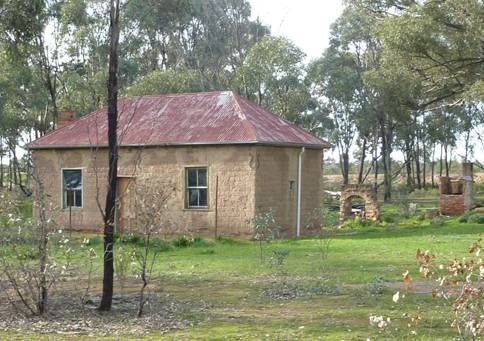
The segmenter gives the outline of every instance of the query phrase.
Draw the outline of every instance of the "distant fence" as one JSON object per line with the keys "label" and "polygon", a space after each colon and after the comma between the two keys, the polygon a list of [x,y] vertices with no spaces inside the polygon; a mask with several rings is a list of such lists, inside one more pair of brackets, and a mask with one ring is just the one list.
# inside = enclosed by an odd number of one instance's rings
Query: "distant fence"
{"label": "distant fence", "polygon": [[[439,206],[439,197],[425,197],[415,198],[400,196],[397,197],[393,198],[387,203],[390,204],[395,204],[397,205],[405,202],[410,203],[414,203],[424,205],[432,205]],[[331,209],[335,209],[339,208],[339,204],[338,200],[333,199],[331,200],[324,200],[324,206]],[[474,197],[474,202],[484,203],[484,196]],[[378,197],[378,203],[382,204],[384,203],[383,198]]]}

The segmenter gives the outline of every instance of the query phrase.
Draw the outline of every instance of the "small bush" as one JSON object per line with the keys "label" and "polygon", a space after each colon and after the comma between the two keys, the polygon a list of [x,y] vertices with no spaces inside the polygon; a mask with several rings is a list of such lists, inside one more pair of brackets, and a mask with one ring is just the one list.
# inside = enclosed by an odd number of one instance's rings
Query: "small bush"
{"label": "small bush", "polygon": [[156,239],[151,242],[151,249],[156,252],[160,252],[169,251],[172,247],[168,241],[161,239]]}
{"label": "small bush", "polygon": [[446,219],[444,217],[440,216],[437,216],[433,218],[432,217],[431,224],[438,227],[444,226],[446,222]]}
{"label": "small bush", "polygon": [[190,236],[182,235],[184,236],[181,236],[172,241],[173,246],[177,247],[178,248],[186,248],[192,246],[194,242],[194,238]]}
{"label": "small bush", "polygon": [[240,241],[238,241],[229,237],[221,235],[215,238],[215,240],[217,243],[233,245],[234,244],[240,244]]}
{"label": "small bush", "polygon": [[101,237],[99,237],[95,236],[97,237],[88,238],[85,244],[85,246],[87,246],[91,247],[103,244],[103,241]]}
{"label": "small bush", "polygon": [[457,220],[461,223],[471,223],[484,224],[484,213],[477,212],[473,211],[469,211],[465,213]]}
{"label": "small bush", "polygon": [[364,219],[357,217],[355,219],[351,219],[347,220],[344,224],[344,227],[351,229],[357,229],[367,227],[373,225],[373,222],[367,219]]}
{"label": "small bush", "polygon": [[468,221],[471,223],[484,224],[484,213],[480,213],[476,212],[470,216]]}
{"label": "small bush", "polygon": [[370,294],[375,295],[379,295],[383,293],[385,286],[386,280],[381,276],[375,276],[372,282],[368,284],[368,290]]}
{"label": "small bush", "polygon": [[192,247],[204,247],[208,245],[209,244],[203,237],[199,236],[195,236],[193,239]]}

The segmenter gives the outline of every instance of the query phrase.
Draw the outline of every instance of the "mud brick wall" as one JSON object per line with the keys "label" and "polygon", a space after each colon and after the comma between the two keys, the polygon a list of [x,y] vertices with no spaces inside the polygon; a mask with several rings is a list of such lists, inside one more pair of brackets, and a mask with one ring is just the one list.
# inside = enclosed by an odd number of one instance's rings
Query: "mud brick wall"
{"label": "mud brick wall", "polygon": [[448,215],[452,216],[457,215],[461,215],[465,213],[466,209],[464,201],[464,195],[459,195],[441,194],[440,199],[440,213],[443,215]]}
{"label": "mud brick wall", "polygon": [[[275,211],[278,224],[290,235],[295,230],[297,179],[297,164],[300,148],[288,147],[237,146],[225,145],[221,146],[172,146],[168,147],[120,148],[118,167],[118,177],[133,178],[135,184],[137,178],[156,177],[175,186],[176,190],[166,205],[165,220],[171,224],[170,230],[182,234],[190,233],[208,235],[214,235],[216,220],[218,235],[234,235],[253,236],[246,221],[257,213],[271,208]],[[79,148],[75,149],[45,149],[33,151],[35,169],[43,180],[51,212],[60,228],[68,228],[69,210],[62,207],[62,168],[81,168],[83,179],[83,208],[72,208],[72,228],[79,230],[88,230],[101,231],[103,224],[98,202],[104,207],[107,184],[107,150],[103,148],[98,149]],[[322,150],[305,150],[303,161],[303,192],[302,197],[303,227],[306,223],[305,219],[313,209],[320,207],[322,170],[321,166]],[[185,173],[186,167],[208,167],[208,207],[203,209],[185,209]],[[215,185],[218,179],[218,191]]]}

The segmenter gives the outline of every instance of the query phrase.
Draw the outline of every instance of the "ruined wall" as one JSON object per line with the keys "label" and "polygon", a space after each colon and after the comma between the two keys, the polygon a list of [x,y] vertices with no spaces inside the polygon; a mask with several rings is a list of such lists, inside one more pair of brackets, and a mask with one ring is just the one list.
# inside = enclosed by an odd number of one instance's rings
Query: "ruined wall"
{"label": "ruined wall", "polygon": [[440,177],[440,213],[444,215],[452,215],[450,216],[461,215],[473,208],[473,163],[463,163],[463,171],[462,176],[458,178],[444,177]]}
{"label": "ruined wall", "polygon": [[[273,208],[279,224],[287,231],[294,232],[296,224],[297,176],[297,165],[300,148],[289,148],[250,146],[176,146],[159,148],[121,148],[118,164],[118,177],[133,178],[135,183],[137,178],[147,177],[157,177],[168,186],[172,184],[177,188],[167,203],[165,216],[170,225],[169,230],[184,233],[215,235],[215,204],[217,200],[217,233],[225,235],[253,235],[245,221],[257,213]],[[69,210],[62,208],[62,168],[81,168],[83,173],[83,208],[72,208],[72,227],[76,229],[101,231],[103,223],[96,199],[98,195],[100,206],[104,208],[106,192],[107,166],[106,168],[107,150],[71,149],[59,149],[55,150],[33,150],[33,156],[36,169],[41,175],[57,221],[61,227],[68,228]],[[321,204],[321,166],[322,151],[318,150],[306,150],[303,163],[302,228],[308,223],[310,213]],[[185,167],[208,167],[208,200],[209,204],[207,209],[185,209]],[[216,181],[218,177],[218,197],[216,201]],[[288,188],[293,180],[292,189]]]}
{"label": "ruined wall", "polygon": [[362,198],[365,202],[365,208],[363,212],[363,218],[375,221],[379,219],[380,215],[380,208],[377,199],[376,191],[372,185],[368,185],[348,184],[343,187],[341,192],[340,203],[340,210],[339,225],[343,224],[347,219],[354,218],[354,216],[351,211],[352,209],[352,199],[357,197]]}

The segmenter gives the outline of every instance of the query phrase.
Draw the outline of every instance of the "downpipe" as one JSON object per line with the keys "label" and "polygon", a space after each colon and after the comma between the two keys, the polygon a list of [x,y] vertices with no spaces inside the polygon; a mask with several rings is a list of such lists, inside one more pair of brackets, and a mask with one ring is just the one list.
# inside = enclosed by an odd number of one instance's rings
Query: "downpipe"
{"label": "downpipe", "polygon": [[302,183],[302,163],[303,155],[305,152],[305,147],[302,147],[300,153],[299,151],[298,160],[298,173],[297,194],[297,209],[296,216],[297,220],[296,231],[296,236],[300,238],[301,230],[301,205]]}

